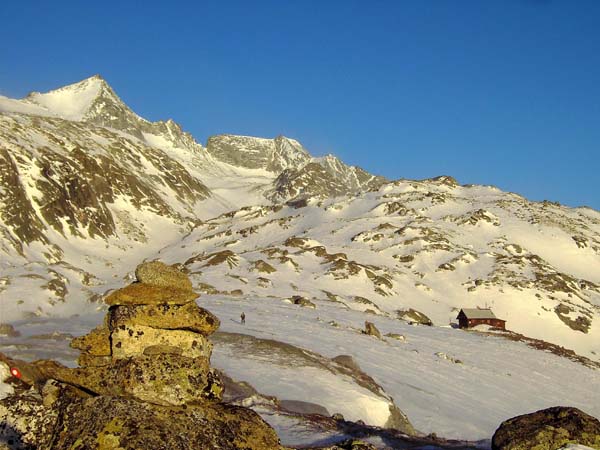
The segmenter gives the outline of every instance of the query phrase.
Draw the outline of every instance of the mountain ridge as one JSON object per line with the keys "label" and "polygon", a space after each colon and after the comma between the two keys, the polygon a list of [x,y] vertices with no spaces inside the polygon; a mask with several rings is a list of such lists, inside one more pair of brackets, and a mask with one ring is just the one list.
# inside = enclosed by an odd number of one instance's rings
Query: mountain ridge
{"label": "mountain ridge", "polygon": [[[598,333],[600,304],[594,267],[598,267],[600,251],[600,214],[592,209],[572,209],[549,202],[536,203],[492,187],[459,185],[453,177],[443,176],[421,181],[400,180],[392,182],[348,165],[332,155],[313,157],[298,141],[282,136],[271,139],[225,134],[210,137],[205,148],[172,121],[148,123],[127,107],[101,77],[95,76],[47,94],[31,94],[28,101],[0,101],[0,179],[4,194],[0,209],[0,250],[8,270],[2,294],[42,288],[42,297],[23,300],[27,307],[17,308],[6,317],[17,318],[21,308],[36,314],[50,314],[78,292],[92,300],[110,287],[115,271],[125,273],[132,262],[160,253],[174,262],[199,261],[211,254],[231,263],[216,270],[225,280],[240,279],[253,280],[252,295],[301,295],[267,276],[254,277],[254,266],[236,268],[246,252],[260,250],[267,256],[260,259],[278,271],[279,263],[294,270],[286,278],[300,278],[294,283],[298,288],[307,276],[312,287],[322,285],[321,290],[308,289],[306,294],[317,299],[325,290],[351,308],[390,314],[407,307],[433,315],[434,323],[443,325],[452,309],[460,306],[462,296],[484,297],[486,285],[505,303],[508,291],[521,300],[503,311],[523,310],[529,319],[510,319],[516,331],[576,349],[593,358],[600,350],[586,344]],[[54,105],[54,116],[24,112],[14,105],[32,104],[34,100],[48,111]],[[324,258],[319,264],[297,261],[291,250]],[[43,95],[70,98],[73,90],[86,99],[66,105]],[[538,313],[552,324],[553,332],[544,331],[535,317]],[[290,247],[284,243],[305,238],[314,243]],[[73,121],[56,116],[59,108],[72,113]],[[220,283],[218,291],[249,290]],[[255,250],[244,247],[256,237],[260,237]],[[345,288],[336,290],[326,284],[332,279]],[[559,253],[552,253],[545,247],[550,241]],[[232,223],[226,228],[217,218],[224,217]],[[196,251],[175,251],[182,246]],[[352,228],[351,234],[339,231]]]}

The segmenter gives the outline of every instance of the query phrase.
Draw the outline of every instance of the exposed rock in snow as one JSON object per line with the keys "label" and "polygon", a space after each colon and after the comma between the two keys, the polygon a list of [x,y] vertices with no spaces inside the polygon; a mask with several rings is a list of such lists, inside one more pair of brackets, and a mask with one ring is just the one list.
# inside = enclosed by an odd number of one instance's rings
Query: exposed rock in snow
{"label": "exposed rock in snow", "polygon": [[527,450],[531,449],[552,450],[568,444],[579,444],[596,448],[600,448],[600,421],[576,408],[568,407],[554,407],[513,418],[503,422],[495,433],[492,440],[492,450]]}

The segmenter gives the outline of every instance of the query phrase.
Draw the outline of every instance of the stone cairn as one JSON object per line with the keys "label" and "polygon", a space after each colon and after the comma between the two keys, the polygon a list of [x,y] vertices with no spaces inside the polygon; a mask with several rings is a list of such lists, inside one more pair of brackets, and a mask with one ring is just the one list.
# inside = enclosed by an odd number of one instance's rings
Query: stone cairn
{"label": "stone cairn", "polygon": [[198,401],[199,397],[210,400],[221,400],[222,387],[219,378],[209,365],[212,347],[207,337],[216,331],[220,324],[218,318],[194,302],[198,296],[192,289],[192,284],[186,275],[173,267],[156,261],[142,264],[135,271],[137,282],[111,293],[105,300],[110,307],[103,325],[72,341],[71,346],[82,351],[77,362],[82,369],[73,371],[70,380],[64,380],[98,393],[127,395],[147,402],[162,405],[181,405]]}
{"label": "stone cairn", "polygon": [[124,450],[135,449],[224,449],[271,450],[281,448],[276,433],[253,410],[220,402],[223,388],[217,373],[209,365],[212,347],[207,337],[216,331],[220,324],[215,316],[195,303],[197,297],[187,276],[177,268],[155,261],[141,264],[136,270],[137,282],[109,294],[105,300],[110,307],[103,324],[86,335],[72,340],[71,346],[81,351],[78,368],[68,368],[54,361],[16,362],[23,371],[22,381],[41,392],[41,396],[17,394],[0,401],[0,438],[12,430],[19,449],[41,448],[54,450],[87,448]]}

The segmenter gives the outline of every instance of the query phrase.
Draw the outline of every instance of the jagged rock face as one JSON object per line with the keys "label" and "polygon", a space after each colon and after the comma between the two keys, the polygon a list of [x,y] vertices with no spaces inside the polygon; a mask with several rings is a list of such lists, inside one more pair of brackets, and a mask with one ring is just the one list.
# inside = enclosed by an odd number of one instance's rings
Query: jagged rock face
{"label": "jagged rock face", "polygon": [[206,148],[207,152],[217,159],[232,165],[252,169],[263,169],[271,172],[278,173],[289,168],[301,167],[311,159],[310,155],[297,141],[281,136],[274,139],[267,139],[244,136],[226,135],[218,135],[209,137]]}
{"label": "jagged rock face", "polygon": [[135,114],[118,96],[102,77],[96,75],[80,82],[45,93],[33,92],[23,99],[24,103],[39,106],[38,110],[32,111],[37,114],[58,117],[68,120],[84,122],[103,127],[115,129],[144,140],[146,134],[161,136],[175,145],[192,150],[201,150],[201,146],[197,144],[189,133],[183,132],[180,126],[170,119],[166,121],[150,122]]}
{"label": "jagged rock face", "polygon": [[273,188],[265,193],[266,197],[273,201],[278,202],[299,197],[316,198],[327,198],[351,194],[377,188],[386,182],[385,178],[373,176],[361,169],[343,164],[339,159],[332,157],[318,158],[300,168],[291,168],[283,171],[275,180]]}
{"label": "jagged rock face", "polygon": [[579,444],[595,448],[600,448],[600,421],[576,408],[568,407],[554,407],[517,417],[504,421],[493,435],[492,442],[492,450],[556,450],[568,444]]}
{"label": "jagged rock face", "polygon": [[367,172],[362,168],[354,166],[349,166],[344,163],[338,158],[332,155],[328,155],[321,158],[316,158],[316,160],[324,169],[340,183],[346,186],[347,192],[358,192],[362,191],[375,190],[389,181],[386,178],[381,176],[375,176]]}
{"label": "jagged rock face", "polygon": [[347,165],[332,155],[321,158],[313,158],[297,141],[281,136],[271,140],[242,136],[226,135],[210,136],[207,145],[207,152],[219,160],[232,165],[252,169],[262,169],[278,174],[271,188],[265,192],[265,197],[273,202],[278,203],[301,196],[306,197],[323,198],[339,196],[377,188],[388,181],[385,178],[371,175],[362,169]]}
{"label": "jagged rock face", "polygon": [[[36,241],[47,243],[46,230],[50,228],[64,235],[105,238],[117,235],[117,225],[121,221],[112,205],[118,200],[130,203],[134,209],[145,210],[180,223],[192,217],[191,208],[197,201],[208,197],[210,191],[179,163],[160,150],[149,146],[134,138],[127,138],[110,129],[92,127],[80,122],[72,122],[57,118],[16,115],[0,115],[0,179],[5,194],[0,216],[5,226],[15,234],[21,242],[26,244]],[[180,203],[174,205],[173,199]]]}

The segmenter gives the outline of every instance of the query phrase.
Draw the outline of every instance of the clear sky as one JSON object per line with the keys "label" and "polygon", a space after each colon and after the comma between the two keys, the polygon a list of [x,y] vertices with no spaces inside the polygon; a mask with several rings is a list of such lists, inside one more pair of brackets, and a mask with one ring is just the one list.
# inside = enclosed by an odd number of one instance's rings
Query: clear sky
{"label": "clear sky", "polygon": [[20,98],[32,90],[45,91],[100,73],[135,112],[151,120],[173,118],[202,143],[212,134],[227,133],[272,137],[282,134],[298,139],[315,155],[334,153],[345,161],[390,178],[424,178],[445,174],[454,176],[462,183],[492,184],[535,200],[546,199],[573,206],[585,205],[600,209],[600,0],[394,0],[152,1],[20,1],[0,1],[0,94]]}

